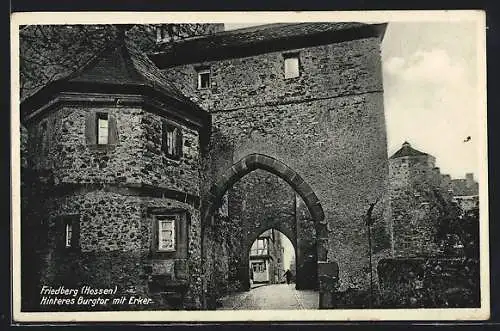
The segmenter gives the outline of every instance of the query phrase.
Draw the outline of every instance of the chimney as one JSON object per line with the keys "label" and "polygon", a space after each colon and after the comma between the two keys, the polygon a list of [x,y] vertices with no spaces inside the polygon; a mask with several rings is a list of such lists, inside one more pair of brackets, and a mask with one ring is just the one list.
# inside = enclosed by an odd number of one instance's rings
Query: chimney
{"label": "chimney", "polygon": [[466,173],[465,177],[466,181],[466,185],[467,187],[471,187],[474,186],[475,182],[474,183],[474,178],[473,173]]}

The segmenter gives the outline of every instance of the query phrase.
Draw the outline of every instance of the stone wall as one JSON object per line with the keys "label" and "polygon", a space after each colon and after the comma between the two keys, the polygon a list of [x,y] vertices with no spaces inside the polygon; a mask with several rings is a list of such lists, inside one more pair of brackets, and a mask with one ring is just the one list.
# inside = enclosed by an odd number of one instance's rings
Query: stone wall
{"label": "stone wall", "polygon": [[[298,173],[312,187],[325,211],[329,234],[328,260],[339,262],[341,281],[359,283],[366,286],[368,279],[362,268],[367,264],[368,254],[366,236],[359,231],[364,227],[363,217],[372,201],[387,195],[388,173],[380,55],[380,40],[375,37],[289,51],[300,53],[301,77],[284,80],[283,74],[283,54],[278,52],[208,63],[198,63],[170,68],[163,71],[186,94],[212,112],[213,128],[231,149],[216,165],[232,164],[250,153],[261,153],[282,161]],[[196,68],[201,65],[210,65],[212,76],[212,87],[205,90],[196,90]],[[382,199],[383,203],[377,205],[376,210],[387,223],[385,230],[391,232],[387,199]],[[228,167],[212,168],[213,179],[218,178]]]}
{"label": "stone wall", "polygon": [[[27,124],[30,138],[30,156],[34,170],[50,169],[55,184],[64,183],[80,184],[85,183],[101,183],[149,185],[177,190],[199,196],[199,156],[200,148],[198,132],[178,122],[174,123],[182,128],[183,136],[183,157],[179,160],[168,159],[161,150],[162,136],[162,127],[161,122],[164,117],[146,112],[140,108],[118,107],[106,107],[90,109],[75,106],[63,108],[51,113],[43,119]],[[116,125],[116,142],[102,148],[89,141],[87,135],[94,133],[88,131],[96,112],[107,112],[110,117],[110,125]],[[47,144],[45,148],[40,147],[42,122],[47,122]]]}
{"label": "stone wall", "polygon": [[316,264],[318,259],[317,254],[317,240],[315,224],[303,200],[296,194],[295,201],[295,207],[297,234],[296,253],[295,261],[296,263],[295,277],[296,289],[317,289],[319,284]]}
{"label": "stone wall", "polygon": [[[199,103],[203,108],[211,111],[246,109],[267,104],[280,104],[327,98],[378,91],[382,90],[382,81],[380,75],[380,67],[379,40],[375,38],[368,38],[327,45],[263,54],[250,57],[227,59],[215,62],[197,63],[170,68],[163,70],[167,77],[181,89],[183,93]],[[284,80],[284,73],[283,54],[299,52],[301,73],[300,77]],[[197,67],[210,65],[211,75],[211,88],[197,91]]]}
{"label": "stone wall", "polygon": [[[43,258],[40,285],[79,287],[85,285],[106,288],[118,286],[118,295],[140,295],[153,298],[153,304],[142,308],[146,309],[185,308],[192,308],[201,306],[201,266],[200,219],[198,209],[190,205],[174,200],[158,198],[139,197],[109,190],[96,190],[91,192],[45,200],[46,216],[42,221],[46,231],[47,242],[40,254]],[[152,247],[154,226],[152,215],[147,211],[152,208],[165,208],[165,210],[186,210],[188,214],[187,225],[187,256],[164,258],[156,256],[152,253]],[[77,234],[74,226],[73,232],[80,238],[78,249],[67,249],[60,244],[64,242],[64,228],[61,223],[64,217],[75,216],[79,224]],[[183,287],[181,302],[173,302],[165,292],[165,288],[178,285]],[[126,309],[134,309],[138,307],[131,306]]]}
{"label": "stone wall", "polygon": [[203,285],[204,295],[204,303],[206,309],[216,309],[219,303],[219,299],[223,296],[229,293],[233,293],[244,289],[241,279],[241,259],[243,254],[241,224],[236,220],[216,213],[213,225],[205,225],[203,239],[203,261],[204,281]]}
{"label": "stone wall", "polygon": [[[30,202],[24,211],[23,238],[32,239],[39,243],[40,250],[32,256],[25,246],[26,260],[38,264],[37,286],[63,284],[67,286],[86,285],[104,287],[118,286],[120,294],[144,295],[153,299],[153,304],[146,306],[126,306],[121,309],[200,309],[203,301],[202,285],[200,199],[200,145],[198,131],[180,120],[173,122],[182,130],[183,153],[179,160],[167,159],[162,150],[162,122],[166,118],[157,114],[149,113],[140,108],[127,106],[95,107],[73,105],[59,107],[39,118],[27,122],[29,176],[23,177],[29,180],[23,194]],[[154,218],[155,210],[182,215],[179,237],[175,253],[164,255],[155,253],[153,248]],[[109,145],[95,145],[95,117],[97,112],[106,112],[109,117]],[[70,217],[77,222],[78,247],[73,250],[64,248],[64,219]],[[30,309],[50,309],[46,307],[36,307],[36,294],[25,300]],[[24,287],[38,293],[36,285]]]}

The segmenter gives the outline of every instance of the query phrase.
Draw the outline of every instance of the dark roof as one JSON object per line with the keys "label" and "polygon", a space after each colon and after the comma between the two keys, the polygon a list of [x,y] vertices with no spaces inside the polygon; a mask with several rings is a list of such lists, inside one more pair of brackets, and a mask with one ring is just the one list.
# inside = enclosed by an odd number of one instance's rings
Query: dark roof
{"label": "dark roof", "polygon": [[261,52],[269,52],[284,49],[291,49],[372,36],[382,37],[385,31],[386,24],[370,24],[354,22],[315,22],[311,23],[281,23],[262,25],[216,33],[210,35],[187,38],[171,43],[165,44],[163,50],[149,55],[160,68],[186,63],[232,57],[247,56]]}
{"label": "dark roof", "polygon": [[191,108],[202,110],[197,105],[184,95],[172,84],[168,80],[157,66],[141,51],[132,42],[125,39],[118,38],[117,40],[111,43],[89,61],[74,72],[64,72],[59,74],[56,79],[43,88],[39,90],[34,94],[24,99],[23,103],[35,99],[45,91],[50,92],[56,90],[55,86],[65,89],[72,85],[99,86],[134,86],[139,88],[148,87],[179,104],[183,104]]}
{"label": "dark roof", "polygon": [[411,147],[409,143],[405,141],[400,149],[391,156],[390,159],[401,158],[399,157],[416,156],[425,156],[429,154],[417,150]]}

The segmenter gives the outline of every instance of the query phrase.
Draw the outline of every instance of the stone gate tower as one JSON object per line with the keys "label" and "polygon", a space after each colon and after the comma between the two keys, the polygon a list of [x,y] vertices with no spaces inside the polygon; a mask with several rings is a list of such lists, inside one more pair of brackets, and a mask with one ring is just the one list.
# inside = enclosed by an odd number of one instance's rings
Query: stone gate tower
{"label": "stone gate tower", "polygon": [[[307,262],[324,261],[339,263],[341,286],[366,286],[369,279],[368,242],[364,218],[371,203],[378,201],[375,210],[377,236],[374,252],[375,258],[390,255],[391,224],[388,214],[388,171],[380,48],[386,24],[336,23],[300,23],[296,24],[273,24],[223,32],[208,36],[185,39],[166,46],[163,50],[150,56],[163,72],[182,92],[212,114],[211,152],[207,162],[210,175],[205,186],[205,196],[210,199],[209,187],[218,179],[223,186],[225,176],[237,177],[238,169],[250,155],[258,154],[277,161],[256,163],[264,165],[241,178],[228,189],[229,218],[239,225],[240,248],[230,250],[239,254],[242,268],[246,265],[247,247],[258,234],[269,228],[277,228],[289,234],[297,252],[297,269],[309,280]],[[316,234],[307,223],[314,221],[301,201],[295,202],[296,190],[285,182],[293,183],[293,179],[278,170],[270,175],[274,162],[283,163],[298,175],[316,197],[325,214],[325,226]],[[243,270],[240,275],[247,275],[249,270]]]}

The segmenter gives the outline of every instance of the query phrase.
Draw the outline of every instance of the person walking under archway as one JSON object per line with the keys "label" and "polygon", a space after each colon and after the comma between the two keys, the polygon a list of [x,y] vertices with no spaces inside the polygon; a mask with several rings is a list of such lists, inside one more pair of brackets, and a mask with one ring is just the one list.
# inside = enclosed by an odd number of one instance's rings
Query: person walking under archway
{"label": "person walking under archway", "polygon": [[285,275],[287,284],[290,284],[291,283],[292,273],[288,268],[287,270],[284,275]]}

